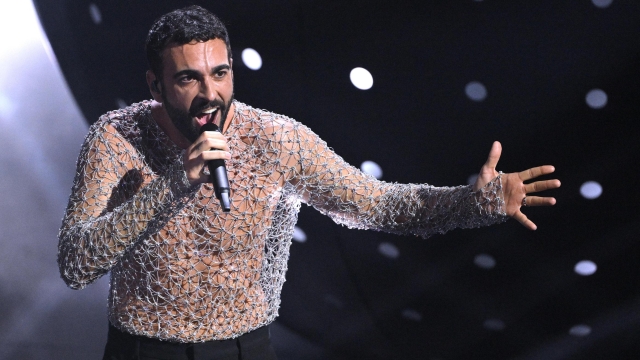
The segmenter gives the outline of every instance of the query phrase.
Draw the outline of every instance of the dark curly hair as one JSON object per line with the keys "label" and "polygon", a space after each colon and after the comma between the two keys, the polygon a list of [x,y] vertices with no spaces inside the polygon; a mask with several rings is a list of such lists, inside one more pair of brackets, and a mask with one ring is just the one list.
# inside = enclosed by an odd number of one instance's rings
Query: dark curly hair
{"label": "dark curly hair", "polygon": [[220,39],[225,42],[229,60],[231,59],[231,52],[230,43],[226,27],[219,18],[207,10],[197,5],[193,5],[167,13],[156,20],[149,31],[145,46],[149,67],[157,77],[161,79],[162,75],[162,62],[161,53],[168,44],[186,44],[195,40],[200,42],[204,42],[213,39]]}

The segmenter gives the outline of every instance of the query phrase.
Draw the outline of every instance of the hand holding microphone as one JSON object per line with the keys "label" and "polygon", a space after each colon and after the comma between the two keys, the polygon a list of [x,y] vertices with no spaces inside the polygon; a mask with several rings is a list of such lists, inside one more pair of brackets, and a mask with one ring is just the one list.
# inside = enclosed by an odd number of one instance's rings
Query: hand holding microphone
{"label": "hand holding microphone", "polygon": [[[220,201],[221,208],[225,212],[230,212],[230,202],[229,198],[230,194],[230,190],[224,159],[214,159],[208,161],[207,164],[210,174],[210,180],[213,184],[216,198]],[[206,131],[214,131],[219,132],[218,126],[212,123],[207,123],[201,127],[200,132],[202,133]]]}

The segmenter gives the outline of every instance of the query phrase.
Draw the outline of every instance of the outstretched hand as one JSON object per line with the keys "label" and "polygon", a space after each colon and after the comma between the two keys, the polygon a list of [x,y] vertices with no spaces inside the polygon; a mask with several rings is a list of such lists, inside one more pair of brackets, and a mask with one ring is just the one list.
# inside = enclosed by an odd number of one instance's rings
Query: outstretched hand
{"label": "outstretched hand", "polygon": [[[550,206],[556,203],[555,197],[526,196],[528,194],[560,187],[561,183],[558,179],[537,181],[525,184],[524,182],[555,171],[554,167],[550,165],[545,165],[514,173],[502,174],[501,178],[504,197],[504,201],[507,215],[517,220],[524,226],[531,230],[536,230],[537,226],[521,212],[521,206]],[[481,169],[473,189],[478,190],[495,178],[499,173],[495,170],[502,151],[501,145],[497,140],[493,144],[486,162]]]}

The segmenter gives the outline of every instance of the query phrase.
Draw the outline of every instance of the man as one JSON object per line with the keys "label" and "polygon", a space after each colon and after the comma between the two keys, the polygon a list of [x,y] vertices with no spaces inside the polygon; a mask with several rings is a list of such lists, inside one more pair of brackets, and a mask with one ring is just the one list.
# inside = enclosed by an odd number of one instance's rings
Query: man
{"label": "man", "polygon": [[[226,29],[217,17],[196,5],[164,15],[151,27],[146,46],[150,69],[145,76],[154,100],[137,103],[125,109],[109,112],[92,126],[80,152],[73,189],[60,233],[58,262],[63,279],[71,287],[79,290],[111,270],[109,305],[109,335],[104,359],[209,359],[275,359],[267,328],[277,315],[293,230],[301,201],[311,205],[346,226],[428,237],[457,227],[470,228],[502,222],[510,215],[531,230],[537,228],[520,210],[521,206],[553,205],[556,199],[526,195],[533,192],[560,187],[558,179],[526,184],[522,182],[554,171],[552,166],[537,167],[519,173],[501,174],[495,170],[501,151],[500,144],[495,142],[474,186],[438,188],[427,185],[387,184],[364,174],[341,159],[309,129],[290,118],[254,108],[233,99],[233,77],[230,45]],[[226,160],[231,194],[231,211],[221,211],[205,166],[209,160]],[[207,122],[219,125],[221,132],[199,131]]]}

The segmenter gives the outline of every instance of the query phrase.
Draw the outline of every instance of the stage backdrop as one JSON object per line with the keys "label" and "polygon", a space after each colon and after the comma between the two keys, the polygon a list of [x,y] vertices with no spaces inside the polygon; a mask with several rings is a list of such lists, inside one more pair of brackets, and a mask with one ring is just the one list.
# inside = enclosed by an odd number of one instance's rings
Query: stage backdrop
{"label": "stage backdrop", "polygon": [[[530,233],[514,221],[484,229],[455,231],[428,239],[352,230],[337,226],[311,208],[303,207],[292,248],[280,314],[271,334],[281,359],[635,359],[640,352],[637,337],[640,332],[640,257],[637,176],[640,105],[640,3],[620,0],[510,1],[244,1],[199,1],[228,24],[233,52],[236,98],[251,105],[288,115],[308,125],[347,161],[390,182],[429,183],[436,186],[468,184],[482,165],[494,139],[504,146],[498,170],[515,171],[542,164],[555,164],[563,188],[553,192],[559,203],[554,209],[524,209],[540,229]],[[157,16],[194,1],[35,0],[0,3],[0,119],[2,152],[0,238],[0,359],[99,359],[106,335],[106,277],[82,291],[67,290],[59,276],[56,263],[57,234],[74,173],[76,156],[88,125],[105,112],[151,97],[145,83],[144,40],[149,27]]]}

